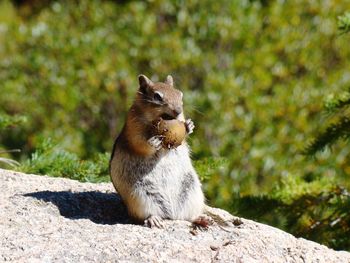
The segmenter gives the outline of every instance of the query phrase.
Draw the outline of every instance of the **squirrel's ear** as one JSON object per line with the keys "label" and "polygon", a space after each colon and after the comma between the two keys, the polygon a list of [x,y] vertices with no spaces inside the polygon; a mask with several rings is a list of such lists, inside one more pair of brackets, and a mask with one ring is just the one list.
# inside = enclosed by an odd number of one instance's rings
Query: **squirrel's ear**
{"label": "squirrel's ear", "polygon": [[165,83],[171,86],[173,86],[174,85],[173,78],[171,75],[168,75],[166,79]]}
{"label": "squirrel's ear", "polygon": [[148,88],[153,86],[153,82],[148,78],[144,75],[142,75],[142,74],[138,76],[139,81],[140,91],[143,93],[147,93],[147,90]]}

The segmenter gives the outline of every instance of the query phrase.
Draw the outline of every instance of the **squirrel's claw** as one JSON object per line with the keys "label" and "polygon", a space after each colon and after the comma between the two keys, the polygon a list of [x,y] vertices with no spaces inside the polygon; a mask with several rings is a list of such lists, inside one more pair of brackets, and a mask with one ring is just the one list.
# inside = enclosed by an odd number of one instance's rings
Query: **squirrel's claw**
{"label": "squirrel's claw", "polygon": [[191,119],[187,119],[185,122],[186,130],[187,134],[189,134],[193,133],[193,131],[195,127],[195,126],[192,120]]}
{"label": "squirrel's claw", "polygon": [[151,228],[155,227],[160,228],[164,228],[164,221],[161,217],[153,215],[154,216],[150,216],[144,221],[144,225],[149,227]]}
{"label": "squirrel's claw", "polygon": [[158,136],[154,136],[152,137],[148,140],[148,143],[157,150],[160,150],[162,147],[162,137]]}

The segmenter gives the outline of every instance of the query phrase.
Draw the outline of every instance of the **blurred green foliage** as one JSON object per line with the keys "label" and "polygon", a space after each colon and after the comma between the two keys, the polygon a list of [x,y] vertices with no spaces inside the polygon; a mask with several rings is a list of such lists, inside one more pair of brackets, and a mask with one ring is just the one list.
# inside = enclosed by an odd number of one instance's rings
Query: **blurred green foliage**
{"label": "blurred green foliage", "polygon": [[[0,132],[0,147],[6,149],[21,148],[22,154],[12,156],[22,161],[22,170],[92,181],[104,174],[107,157],[103,153],[98,161],[97,153],[110,152],[115,137],[120,129],[137,88],[137,75],[143,73],[155,80],[163,80],[167,74],[172,74],[178,88],[184,91],[186,114],[194,120],[197,128],[190,139],[196,166],[204,179],[204,187],[210,203],[227,209],[239,215],[247,216],[286,229],[294,234],[311,238],[337,248],[350,249],[349,243],[341,241],[350,234],[349,220],[333,221],[342,216],[343,207],[349,207],[344,194],[350,187],[349,179],[350,167],[349,156],[350,146],[345,142],[337,143],[332,149],[318,153],[315,159],[301,155],[307,141],[325,117],[320,115],[325,94],[339,93],[350,84],[350,55],[349,34],[340,35],[337,27],[345,24],[336,18],[350,9],[349,1],[228,1],[193,0],[189,1],[66,1],[48,1],[31,15],[22,17],[8,1],[0,2],[0,111],[8,115],[25,115],[28,121]],[[58,144],[54,147],[42,146],[42,138],[51,138]],[[318,235],[313,234],[312,229],[317,229]]]}
{"label": "blurred green foliage", "polygon": [[343,15],[338,17],[338,27],[341,32],[342,33],[346,33],[350,32],[350,12],[348,12]]}
{"label": "blurred green foliage", "polygon": [[[309,143],[305,148],[304,152],[310,155],[314,155],[324,149],[328,146],[332,146],[336,142],[341,139],[350,139],[350,90],[349,88],[343,92],[333,93],[329,94],[325,103],[325,110],[328,115],[327,122],[320,124],[321,128],[317,135]],[[338,28],[341,34],[350,32],[350,13],[346,13],[343,15],[338,17]]]}
{"label": "blurred green foliage", "polygon": [[[25,123],[27,121],[26,120],[25,116],[11,116],[7,114],[0,112],[0,132],[3,131],[8,128]],[[4,168],[15,167],[19,165],[19,163],[18,162],[10,158],[2,157],[0,157],[0,165],[6,167]],[[18,149],[8,149],[4,150],[0,150],[0,155],[8,155],[15,152],[20,152],[20,150]]]}
{"label": "blurred green foliage", "polygon": [[7,114],[1,113],[0,114],[0,130],[2,130],[6,128],[13,127],[17,125],[19,125],[24,124],[27,120],[25,116],[15,116],[17,115],[11,116]]}
{"label": "blurred green foliage", "polygon": [[[350,194],[346,187],[339,186],[337,180],[320,178],[315,182],[322,188],[315,192],[305,194],[300,197],[293,196],[292,202],[277,205],[280,218],[286,217],[286,228],[291,229],[292,232],[315,240],[326,240],[329,245],[338,248],[350,248],[350,240],[348,237],[350,226],[350,214],[348,213],[350,206]],[[349,139],[350,135],[350,113],[349,109],[350,101],[350,94],[349,90],[328,95],[325,105],[325,110],[327,114],[326,121],[320,122],[317,134],[305,147],[304,153],[310,155],[315,156],[321,151],[334,146],[341,139]],[[350,14],[346,13],[338,18],[338,28],[341,34],[350,32]],[[289,186],[276,190],[277,195],[275,201],[283,200],[283,193],[290,195],[304,183],[299,182],[291,187]]]}

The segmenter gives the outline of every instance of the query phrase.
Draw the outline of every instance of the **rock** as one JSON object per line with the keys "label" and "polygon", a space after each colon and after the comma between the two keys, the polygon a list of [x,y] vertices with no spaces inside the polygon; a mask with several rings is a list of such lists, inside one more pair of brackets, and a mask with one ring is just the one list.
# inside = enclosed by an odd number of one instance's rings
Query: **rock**
{"label": "rock", "polygon": [[150,229],[134,223],[126,216],[126,209],[110,183],[95,184],[78,182],[73,180],[25,174],[0,169],[0,261],[31,262],[117,262],[194,262],[338,262],[350,262],[350,253],[343,251],[338,252],[316,243],[301,238],[297,238],[278,229],[248,220],[235,217],[220,209],[211,209],[210,213],[215,213],[232,222],[232,227],[224,227],[217,225],[210,226],[208,230],[195,230],[188,221],[167,221],[165,229]]}

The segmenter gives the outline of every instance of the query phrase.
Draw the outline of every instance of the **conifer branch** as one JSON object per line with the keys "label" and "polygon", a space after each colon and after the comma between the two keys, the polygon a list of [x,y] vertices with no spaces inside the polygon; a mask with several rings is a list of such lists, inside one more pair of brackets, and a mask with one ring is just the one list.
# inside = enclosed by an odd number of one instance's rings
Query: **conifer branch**
{"label": "conifer branch", "polygon": [[313,155],[317,152],[324,150],[326,147],[331,145],[336,141],[341,138],[346,139],[350,137],[350,118],[347,116],[341,116],[338,121],[330,125],[322,132],[317,136],[311,142],[304,150],[305,155],[306,154]]}

